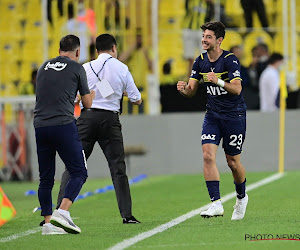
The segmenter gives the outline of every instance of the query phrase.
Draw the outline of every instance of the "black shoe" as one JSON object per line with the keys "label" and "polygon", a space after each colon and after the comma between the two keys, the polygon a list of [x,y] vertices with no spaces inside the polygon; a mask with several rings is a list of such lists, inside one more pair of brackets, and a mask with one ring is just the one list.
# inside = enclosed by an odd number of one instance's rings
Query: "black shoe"
{"label": "black shoe", "polygon": [[123,218],[123,224],[136,224],[141,223],[141,222],[137,220],[134,216],[132,216],[128,218]]}
{"label": "black shoe", "polygon": [[43,226],[45,224],[45,220],[44,220],[40,222],[39,226]]}

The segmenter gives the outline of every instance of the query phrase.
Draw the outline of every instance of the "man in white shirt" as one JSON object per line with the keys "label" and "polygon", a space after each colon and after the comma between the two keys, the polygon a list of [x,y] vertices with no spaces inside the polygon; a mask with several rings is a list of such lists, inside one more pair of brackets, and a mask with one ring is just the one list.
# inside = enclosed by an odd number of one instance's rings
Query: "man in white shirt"
{"label": "man in white shirt", "polygon": [[[126,173],[125,157],[121,127],[119,117],[123,95],[125,93],[133,104],[140,105],[142,102],[141,95],[136,86],[127,66],[117,59],[117,46],[115,38],[111,35],[107,34],[102,34],[96,38],[96,47],[99,57],[94,60],[83,65],[87,75],[88,85],[89,89],[95,91],[95,98],[90,109],[86,109],[81,106],[81,115],[77,122],[77,126],[80,138],[82,142],[86,158],[88,158],[92,152],[95,143],[98,142],[108,162],[120,212],[124,224],[129,224],[140,223],[132,214],[132,205],[129,185]],[[64,192],[64,187],[69,179],[69,175],[66,170],[62,178],[60,193],[58,199],[58,207]]]}
{"label": "man in white shirt", "polygon": [[278,96],[279,92],[280,78],[280,66],[282,65],[283,61],[283,56],[278,53],[274,53],[270,56],[267,68],[263,71],[259,79],[259,84],[260,106],[260,110],[263,112],[270,112],[278,110],[278,105],[276,105],[276,100]]}

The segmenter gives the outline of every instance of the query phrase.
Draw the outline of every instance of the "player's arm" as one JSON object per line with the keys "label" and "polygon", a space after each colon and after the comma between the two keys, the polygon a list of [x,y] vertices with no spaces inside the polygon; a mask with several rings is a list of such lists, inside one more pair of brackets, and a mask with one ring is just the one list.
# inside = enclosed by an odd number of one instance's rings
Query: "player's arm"
{"label": "player's arm", "polygon": [[203,58],[202,53],[201,56],[196,59],[193,65],[193,66],[190,78],[188,84],[186,82],[182,81],[178,81],[177,85],[177,89],[179,92],[181,94],[186,97],[192,97],[196,94],[197,90],[199,84],[202,79],[199,73],[200,66],[199,63]]}
{"label": "player's arm", "polygon": [[84,108],[91,108],[93,100],[95,97],[95,91],[93,90],[90,91],[88,86],[86,73],[83,67],[81,66],[79,73],[79,92],[81,96],[81,101]]}
{"label": "player's arm", "polygon": [[196,94],[199,83],[199,81],[195,79],[191,78],[190,77],[188,84],[186,82],[182,81],[178,81],[177,85],[177,89],[179,92],[181,94],[186,97],[192,97]]}
{"label": "player's arm", "polygon": [[225,81],[225,84],[224,89],[228,92],[235,95],[240,95],[242,90],[241,80],[237,79],[234,79],[229,82],[231,83],[226,83]]}
{"label": "player's arm", "polygon": [[89,94],[83,95],[81,96],[81,100],[84,107],[85,108],[90,108],[92,105],[93,100],[95,97],[95,92],[93,89]]}
{"label": "player's arm", "polygon": [[125,90],[123,94],[123,95],[128,97],[131,103],[135,105],[140,105],[142,102],[141,94],[136,86],[133,78],[130,72],[128,71],[126,75],[126,80],[125,78],[126,83]]}
{"label": "player's arm", "polygon": [[209,72],[207,76],[208,80],[213,83],[224,89],[228,92],[235,95],[240,95],[240,94],[242,90],[241,80],[239,79],[232,79],[229,83],[222,80],[217,77],[214,72]]}

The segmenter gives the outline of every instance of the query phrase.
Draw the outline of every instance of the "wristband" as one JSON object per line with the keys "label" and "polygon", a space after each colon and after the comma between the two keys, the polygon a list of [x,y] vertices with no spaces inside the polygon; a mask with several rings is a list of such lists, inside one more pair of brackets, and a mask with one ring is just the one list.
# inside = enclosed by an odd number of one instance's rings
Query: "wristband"
{"label": "wristband", "polygon": [[219,79],[218,80],[216,84],[221,87],[224,87],[225,86],[225,82],[223,80]]}

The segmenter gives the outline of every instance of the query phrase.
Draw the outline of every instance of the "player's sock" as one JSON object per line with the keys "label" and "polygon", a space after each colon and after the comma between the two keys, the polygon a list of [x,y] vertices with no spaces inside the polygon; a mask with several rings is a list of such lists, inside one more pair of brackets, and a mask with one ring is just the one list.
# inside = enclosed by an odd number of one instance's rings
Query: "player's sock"
{"label": "player's sock", "polygon": [[235,188],[236,186],[237,197],[238,199],[242,199],[244,198],[246,194],[245,195],[246,183],[246,177],[245,180],[243,183],[239,184],[237,184],[234,180]]}
{"label": "player's sock", "polygon": [[213,202],[220,199],[219,182],[220,181],[206,181],[206,185],[208,190],[211,201]]}

